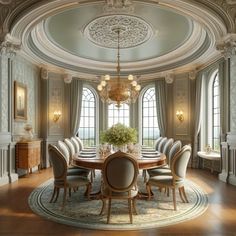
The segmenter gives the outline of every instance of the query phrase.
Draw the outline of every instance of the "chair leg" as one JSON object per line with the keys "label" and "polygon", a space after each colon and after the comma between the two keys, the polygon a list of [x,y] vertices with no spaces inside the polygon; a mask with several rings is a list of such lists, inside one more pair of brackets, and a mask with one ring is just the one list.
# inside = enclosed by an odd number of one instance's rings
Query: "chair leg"
{"label": "chair leg", "polygon": [[189,204],[189,202],[187,198],[184,186],[182,186],[181,189],[182,192],[185,200],[187,204],[188,202]]}
{"label": "chair leg", "polygon": [[147,170],[144,169],[142,173],[144,179],[144,183],[148,182],[147,181]]}
{"label": "chair leg", "polygon": [[62,207],[63,209],[66,201],[67,190],[67,187],[65,187],[64,189],[63,202]]}
{"label": "chair leg", "polygon": [[87,197],[90,201],[91,186],[92,187],[91,183],[88,183],[87,186],[87,191],[86,189],[87,193]]}
{"label": "chair leg", "polygon": [[54,188],[52,196],[49,202],[52,203],[53,200],[56,192],[56,187],[54,185]]}
{"label": "chair leg", "polygon": [[134,214],[138,215],[136,205],[136,198],[133,198],[132,201],[133,208]]}
{"label": "chair leg", "polygon": [[182,201],[183,202],[185,203],[185,199],[183,197],[182,188],[180,186],[179,190],[179,194]]}
{"label": "chair leg", "polygon": [[146,183],[146,188],[148,195],[148,200],[152,199],[151,198],[151,187],[149,183]]}
{"label": "chair leg", "polygon": [[177,210],[176,203],[176,195],[175,188],[172,189],[173,198],[174,210]]}
{"label": "chair leg", "polygon": [[128,201],[129,215],[131,225],[133,223],[132,214],[132,207],[131,200],[129,197]]}
{"label": "chair leg", "polygon": [[61,188],[56,188],[56,197],[54,201],[54,204],[57,200],[59,195],[60,189]]}
{"label": "chair leg", "polygon": [[69,197],[71,197],[71,188],[69,188]]}
{"label": "chair leg", "polygon": [[108,212],[107,219],[107,223],[110,223],[110,219],[111,205],[111,198],[109,198],[108,205]]}
{"label": "chair leg", "polygon": [[104,211],[106,207],[106,199],[102,198],[104,199],[100,199],[102,200],[102,208],[99,215],[103,215],[102,214]]}

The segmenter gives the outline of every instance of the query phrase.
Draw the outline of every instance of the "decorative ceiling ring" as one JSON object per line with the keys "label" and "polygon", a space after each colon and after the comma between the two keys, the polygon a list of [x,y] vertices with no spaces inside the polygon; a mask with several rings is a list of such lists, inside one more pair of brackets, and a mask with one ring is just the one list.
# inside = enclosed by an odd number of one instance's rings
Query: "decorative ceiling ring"
{"label": "decorative ceiling ring", "polygon": [[117,48],[117,36],[116,29],[119,28],[120,30],[120,49],[125,48],[134,47],[144,43],[154,34],[152,26],[143,19],[139,17],[130,15],[121,14],[117,15],[112,15],[102,16],[94,19],[85,26],[83,33],[90,41],[100,46],[107,48]]}
{"label": "decorative ceiling ring", "polygon": [[[28,46],[30,33],[37,24],[48,17],[57,13],[62,12],[67,9],[70,9],[74,7],[79,3],[81,6],[87,4],[91,4],[86,1],[62,0],[64,1],[57,1],[44,4],[40,6],[36,9],[31,10],[16,21],[15,20],[16,24],[12,26],[11,35],[16,38],[21,39],[23,44],[22,50],[31,56],[30,57],[34,58],[35,62],[43,63],[43,58],[36,55],[31,51],[31,47],[29,44]],[[191,5],[185,1],[179,1],[161,0],[159,4],[167,8],[189,17],[195,21],[200,23],[207,31],[211,42],[209,51],[213,49],[216,40],[217,40],[227,33],[226,27],[223,23],[223,20],[213,12],[210,12],[205,9],[198,7],[198,3],[193,3],[196,5]],[[158,4],[153,1],[149,1],[149,4]],[[104,1],[95,1],[91,3],[100,3]],[[41,44],[40,48],[45,48]],[[63,66],[63,62],[59,64]],[[112,68],[113,63],[110,63]],[[63,4],[68,4],[64,6]],[[129,65],[129,63],[126,64]]]}
{"label": "decorative ceiling ring", "polygon": [[[21,39],[23,34],[27,36],[26,31],[30,31],[41,21],[51,16],[69,9],[71,9],[78,5],[88,4],[87,1],[79,0],[64,0],[60,1],[50,2],[45,3],[45,2],[41,5],[37,5],[37,8],[33,9],[31,8],[16,21],[15,20],[14,25],[11,25],[11,35],[16,38]],[[226,27],[223,23],[223,20],[217,15],[213,12],[203,8],[200,8],[196,2],[195,5],[191,5],[185,1],[160,0],[158,4],[156,1],[148,1],[147,5],[148,4],[155,4],[162,5],[170,9],[175,10],[181,14],[190,17],[195,21],[199,22],[201,24],[205,25],[209,31],[215,35],[216,41],[220,37],[222,37],[222,35],[227,33]],[[94,1],[90,3],[100,3],[105,1]],[[214,29],[212,32],[212,22],[214,22]],[[142,2],[147,2],[146,0]]]}
{"label": "decorative ceiling ring", "polygon": [[[165,65],[169,63],[174,63],[181,59],[185,58],[189,56],[200,48],[203,43],[207,34],[203,31],[199,24],[195,23],[193,26],[193,30],[192,34],[185,43],[185,44],[166,54],[162,56],[140,61],[125,62],[121,62],[122,70],[127,71],[131,68],[135,69],[150,68],[157,68],[161,66]],[[32,32],[32,40],[34,43],[36,48],[39,48],[41,52],[47,54],[50,56],[58,59],[67,63],[69,60],[72,65],[79,66],[86,66],[86,68],[95,69],[99,70],[104,68],[110,72],[114,71],[115,63],[104,61],[96,61],[85,58],[79,57],[77,55],[73,55],[69,52],[66,51],[58,45],[56,45],[50,41],[44,29],[43,23],[40,23]],[[28,49],[28,53],[32,53],[32,49]],[[175,55],[173,58],[173,54]]]}

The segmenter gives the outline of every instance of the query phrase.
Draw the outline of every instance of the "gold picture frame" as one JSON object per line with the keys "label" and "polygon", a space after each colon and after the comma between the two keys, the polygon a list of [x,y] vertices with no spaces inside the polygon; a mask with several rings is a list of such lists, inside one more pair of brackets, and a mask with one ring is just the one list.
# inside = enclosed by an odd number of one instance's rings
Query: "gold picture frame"
{"label": "gold picture frame", "polygon": [[27,120],[27,86],[23,84],[16,81],[14,81],[14,116],[15,120]]}

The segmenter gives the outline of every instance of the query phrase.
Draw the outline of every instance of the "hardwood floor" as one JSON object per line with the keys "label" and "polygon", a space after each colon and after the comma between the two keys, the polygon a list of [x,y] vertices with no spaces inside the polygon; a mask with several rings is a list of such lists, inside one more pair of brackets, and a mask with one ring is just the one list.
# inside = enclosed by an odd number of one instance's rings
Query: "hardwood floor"
{"label": "hardwood floor", "polygon": [[146,235],[150,236],[159,235],[173,235],[175,236],[180,235],[219,236],[217,235],[232,236],[236,236],[236,187],[234,186],[228,185],[218,180],[216,175],[211,174],[208,170],[188,170],[188,178],[190,179],[199,185],[207,192],[209,200],[209,206],[206,212],[198,218],[172,226],[155,229],[136,231],[100,231],[80,229],[52,222],[34,214],[29,207],[27,202],[29,195],[34,188],[48,179],[52,176],[51,168],[46,170],[42,170],[41,173],[34,173],[27,177],[22,177],[16,182],[6,186],[0,187],[0,235],[11,235],[15,236],[28,235],[61,235],[72,236],[76,235],[80,236],[87,235],[98,236],[103,235],[109,235],[116,236],[120,235],[137,236]]}

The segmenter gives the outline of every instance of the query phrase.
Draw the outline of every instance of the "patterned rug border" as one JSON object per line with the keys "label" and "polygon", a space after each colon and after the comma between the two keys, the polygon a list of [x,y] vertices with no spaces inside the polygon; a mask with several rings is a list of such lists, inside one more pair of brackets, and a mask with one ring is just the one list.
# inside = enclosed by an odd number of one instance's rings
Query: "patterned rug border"
{"label": "patterned rug border", "polygon": [[207,209],[209,204],[208,205],[208,200],[207,195],[201,187],[189,180],[186,180],[186,184],[193,190],[197,197],[197,201],[195,202],[194,206],[187,210],[186,212],[174,215],[175,216],[170,216],[166,219],[157,219],[156,223],[150,222],[143,225],[139,224],[135,224],[135,221],[132,225],[127,222],[127,224],[121,223],[123,224],[112,223],[108,224],[104,223],[100,223],[96,225],[90,223],[80,222],[76,219],[68,216],[58,215],[48,210],[43,204],[40,197],[47,188],[53,181],[53,179],[49,179],[49,180],[40,185],[35,189],[33,190],[28,199],[28,203],[33,212],[42,217],[55,222],[79,228],[89,229],[104,230],[141,230],[155,228],[165,227],[170,225],[174,225],[179,223],[188,221],[198,217],[204,213]]}

